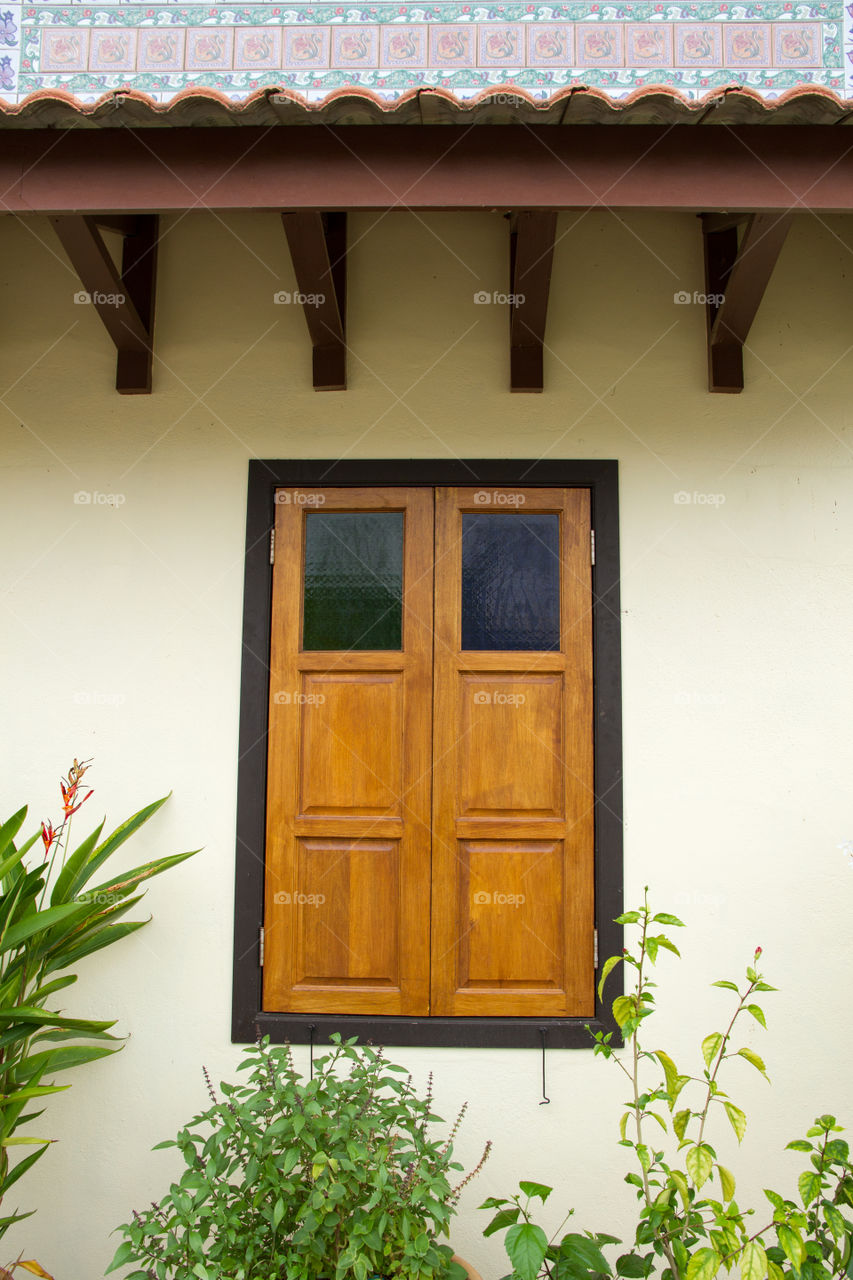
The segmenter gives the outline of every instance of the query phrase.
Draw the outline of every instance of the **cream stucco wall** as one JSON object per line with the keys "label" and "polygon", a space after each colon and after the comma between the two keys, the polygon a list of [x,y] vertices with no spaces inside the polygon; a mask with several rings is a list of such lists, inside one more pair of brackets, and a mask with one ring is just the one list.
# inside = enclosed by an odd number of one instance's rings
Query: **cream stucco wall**
{"label": "cream stucco wall", "polygon": [[[60,1139],[14,1199],[40,1211],[6,1242],[38,1258],[61,1280],[94,1280],[112,1255],[111,1228],[166,1186],[170,1155],[149,1150],[204,1102],[200,1065],[227,1077],[238,1055],[229,1039],[232,890],[246,473],[249,457],[593,456],[620,460],[624,670],[626,902],[650,883],[657,904],[685,918],[684,963],[664,962],[657,1042],[683,1055],[723,1018],[724,993],[706,989],[713,978],[739,975],[757,943],[779,994],[767,997],[770,1032],[748,1031],[774,1079],[770,1089],[743,1063],[730,1085],[752,1121],[741,1157],[719,1142],[747,1188],[793,1183],[796,1160],[778,1153],[820,1110],[852,1120],[853,873],[836,845],[853,835],[850,644],[853,622],[853,338],[850,321],[851,221],[802,215],[792,231],[751,337],[742,397],[706,393],[703,307],[673,303],[676,291],[702,289],[700,232],[690,215],[617,217],[604,211],[562,218],[550,310],[544,396],[508,395],[506,312],[472,301],[476,290],[507,290],[505,224],[498,215],[364,216],[352,218],[349,292],[350,391],[315,395],[303,316],[272,297],[295,286],[278,218],[197,213],[167,221],[160,253],[154,396],[117,397],[112,348],[92,308],[74,304],[77,285],[47,222],[2,220],[0,394],[2,445],[3,815],[29,799],[34,819],[55,812],[53,783],[74,755],[95,758],[87,822],[106,810],[112,822],[172,787],[174,797],[127,854],[127,861],[203,845],[203,853],[150,888],[151,927],[84,966],[67,1008],[113,1018],[132,1035],[123,1054],[77,1075],[71,1092],[52,1101],[41,1127]],[[554,1222],[573,1204],[581,1225],[619,1231],[632,1205],[616,1130],[619,1074],[584,1050],[549,1056],[550,1107],[539,1107],[539,1057],[528,1051],[395,1050],[421,1081],[435,1068],[443,1114],[471,1100],[459,1150],[468,1162],[491,1136],[495,1155],[464,1203],[455,1243],[492,1280],[505,1273],[495,1242],[482,1242],[476,1204],[527,1176],[555,1184]],[[76,492],[122,495],[122,505],[74,504]],[[719,504],[675,503],[677,492],[724,495]]]}

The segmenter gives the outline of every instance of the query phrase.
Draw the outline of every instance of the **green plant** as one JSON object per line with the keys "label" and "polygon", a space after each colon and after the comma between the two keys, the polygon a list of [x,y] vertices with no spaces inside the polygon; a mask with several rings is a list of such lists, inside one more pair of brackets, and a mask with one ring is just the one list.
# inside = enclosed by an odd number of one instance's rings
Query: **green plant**
{"label": "green plant", "polygon": [[161,1280],[257,1280],[368,1277],[463,1280],[464,1270],[451,1260],[451,1248],[435,1241],[447,1231],[462,1187],[477,1173],[488,1153],[488,1145],[477,1168],[453,1189],[447,1174],[462,1167],[452,1160],[452,1145],[465,1108],[443,1142],[430,1136],[432,1079],[425,1098],[419,1098],[403,1068],[385,1061],[382,1053],[334,1035],[332,1050],[314,1063],[313,1079],[304,1079],[294,1065],[290,1048],[269,1048],[268,1038],[246,1049],[239,1069],[250,1071],[247,1085],[222,1084],[220,1101],[205,1074],[212,1105],[161,1147],[178,1147],[188,1168],[160,1202],[118,1229],[125,1235],[108,1270],[135,1263],[131,1276]]}
{"label": "green plant", "polygon": [[640,1031],[655,1009],[654,983],[649,974],[662,951],[680,953],[663,928],[683,927],[680,919],[667,913],[652,914],[646,893],[642,907],[618,917],[618,923],[639,929],[638,946],[606,961],[599,985],[600,997],[610,972],[621,962],[635,970],[634,990],[614,998],[612,1009],[628,1050],[623,1059],[612,1044],[612,1033],[596,1032],[594,1051],[615,1063],[629,1081],[630,1095],[620,1126],[621,1145],[633,1149],[638,1166],[624,1180],[635,1187],[640,1210],[633,1247],[611,1266],[601,1252],[601,1246],[621,1243],[612,1236],[572,1235],[550,1241],[529,1213],[530,1196],[546,1199],[551,1189],[534,1183],[521,1184],[529,1200],[491,1199],[483,1207],[499,1209],[484,1234],[508,1228],[504,1244],[518,1280],[533,1280],[541,1274],[560,1280],[582,1280],[611,1275],[637,1280],[659,1271],[665,1280],[709,1280],[737,1265],[743,1280],[836,1280],[853,1276],[853,1222],[848,1215],[853,1205],[853,1171],[848,1144],[834,1135],[841,1131],[832,1115],[819,1116],[805,1138],[790,1142],[786,1148],[809,1154],[809,1166],[798,1178],[801,1206],[771,1190],[764,1191],[772,1211],[757,1229],[748,1220],[756,1210],[741,1210],[735,1198],[735,1176],[719,1161],[708,1135],[709,1124],[724,1114],[740,1143],[746,1134],[747,1116],[720,1086],[721,1067],[740,1058],[766,1077],[764,1061],[748,1046],[734,1047],[733,1034],[744,1014],[766,1027],[765,1014],[753,997],[774,990],[757,969],[762,948],[757,949],[742,986],[725,978],[712,985],[735,993],[735,1008],[724,1031],[714,1030],[701,1041],[703,1068],[696,1074],[681,1074],[668,1052],[644,1048]]}
{"label": "green plant", "polygon": [[[18,1132],[44,1112],[27,1110],[33,1101],[68,1088],[50,1083],[54,1073],[103,1057],[123,1047],[110,1032],[114,1022],[74,1018],[48,1005],[59,992],[77,982],[77,975],[65,972],[78,961],[141,928],[147,921],[118,921],[143,896],[134,892],[142,882],[193,855],[184,853],[153,861],[88,888],[90,881],[116,851],[165,803],[166,796],[138,812],[101,841],[104,821],[70,853],[71,818],[92,794],[81,795],[81,782],[90,762],[75,762],[61,783],[63,818],[57,829],[49,822],[18,847],[14,842],[27,817],[27,807],[21,808],[0,827],[0,1201],[43,1154],[52,1140]],[[12,1224],[32,1215],[15,1211],[0,1218],[0,1239]],[[14,1164],[9,1160],[12,1149],[29,1146],[36,1148]],[[30,867],[25,858],[41,840],[41,857]],[[47,1275],[36,1262],[14,1262],[38,1275]]]}

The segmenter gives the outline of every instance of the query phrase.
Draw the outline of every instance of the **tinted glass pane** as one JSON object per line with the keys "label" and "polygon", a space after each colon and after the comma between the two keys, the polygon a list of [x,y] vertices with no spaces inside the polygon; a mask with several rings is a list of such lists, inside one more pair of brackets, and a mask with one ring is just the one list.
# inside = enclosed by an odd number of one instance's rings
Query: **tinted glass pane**
{"label": "tinted glass pane", "polygon": [[555,514],[476,513],[463,515],[462,572],[462,650],[550,650],[559,648],[559,516]]}
{"label": "tinted glass pane", "polygon": [[306,515],[303,646],[304,650],[401,650],[402,601],[403,514],[390,512],[340,513],[311,512]]}

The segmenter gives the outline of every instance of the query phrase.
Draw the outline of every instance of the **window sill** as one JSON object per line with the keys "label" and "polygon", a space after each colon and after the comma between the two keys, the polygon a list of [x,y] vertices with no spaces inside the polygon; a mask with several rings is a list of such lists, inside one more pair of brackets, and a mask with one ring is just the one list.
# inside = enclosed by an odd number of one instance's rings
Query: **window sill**
{"label": "window sill", "polygon": [[316,1046],[325,1045],[331,1033],[338,1032],[345,1038],[355,1036],[363,1043],[400,1047],[531,1048],[541,1050],[544,1036],[546,1049],[573,1048],[593,1048],[593,1033],[613,1031],[614,1047],[622,1043],[614,1022],[600,1017],[557,1019],[444,1018],[440,1017],[421,1018],[294,1014],[262,1012],[233,1029],[232,1041],[239,1043],[252,1042],[258,1034],[269,1037],[273,1043],[309,1044],[312,1039]]}

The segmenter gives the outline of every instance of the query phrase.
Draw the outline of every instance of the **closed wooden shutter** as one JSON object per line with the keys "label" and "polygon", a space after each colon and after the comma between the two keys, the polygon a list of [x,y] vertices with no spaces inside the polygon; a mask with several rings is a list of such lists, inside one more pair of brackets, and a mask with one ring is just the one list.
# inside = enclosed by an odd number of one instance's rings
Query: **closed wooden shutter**
{"label": "closed wooden shutter", "polygon": [[[431,490],[370,489],[278,493],[272,615],[265,911],[264,1007],[269,1010],[426,1015],[429,997],[430,818],[433,500]],[[397,649],[311,649],[304,646],[306,542],[311,520],[329,522],[330,515],[396,513],[402,516],[402,588],[401,633]],[[323,609],[336,601],[350,628],[349,643],[365,644],[358,612],[358,590],[369,595],[380,573],[367,563],[362,584],[328,574]],[[321,614],[307,643],[334,643],[334,621]],[[352,549],[353,522],[336,535],[332,521],[331,551]],[[378,613],[379,627],[387,625],[393,604]]]}
{"label": "closed wooden shutter", "polygon": [[[432,949],[432,1014],[462,1016],[564,1016],[593,1014],[593,791],[591,593],[589,493],[585,490],[520,490],[502,495],[516,500],[516,506],[483,505],[484,491],[444,489],[437,492]],[[533,513],[549,514],[556,525],[558,601],[555,614],[556,647],[549,651],[462,649],[462,604],[463,518],[496,509],[508,531],[513,521],[533,527]],[[523,568],[510,562],[497,585],[501,591],[521,593],[515,612],[520,627],[542,601],[524,599]],[[543,535],[533,528],[533,545]]]}
{"label": "closed wooden shutter", "polygon": [[[303,495],[282,491],[277,504],[273,590],[266,866],[264,1007],[270,1011],[457,1016],[562,1016],[593,1015],[593,788],[590,518],[588,490],[332,489]],[[371,558],[370,537],[352,517],[399,513],[400,567]],[[400,578],[399,624],[394,631],[394,573]],[[338,544],[347,547],[343,574],[336,558]],[[337,631],[347,642],[334,649]]]}

